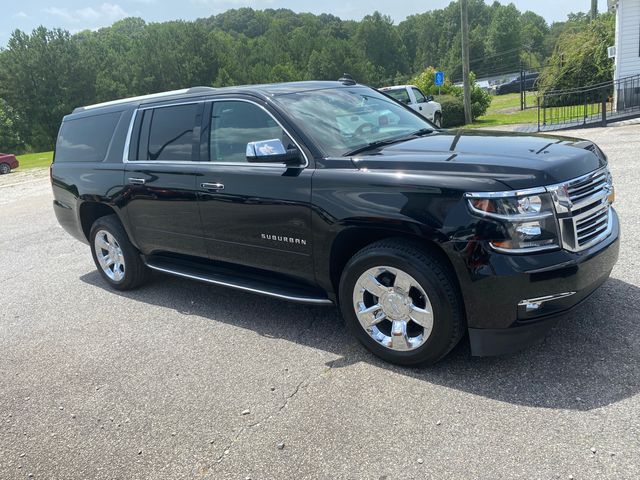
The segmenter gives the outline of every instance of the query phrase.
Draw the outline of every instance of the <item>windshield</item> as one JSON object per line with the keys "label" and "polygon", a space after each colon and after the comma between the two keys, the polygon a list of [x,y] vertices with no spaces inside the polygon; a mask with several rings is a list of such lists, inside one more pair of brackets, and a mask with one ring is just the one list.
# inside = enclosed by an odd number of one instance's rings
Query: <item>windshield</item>
{"label": "windshield", "polygon": [[425,128],[434,128],[427,120],[413,113],[389,98],[372,89],[365,87],[339,88],[291,93],[278,96],[278,101],[311,139],[315,141],[327,156],[342,156],[373,143],[405,137]]}

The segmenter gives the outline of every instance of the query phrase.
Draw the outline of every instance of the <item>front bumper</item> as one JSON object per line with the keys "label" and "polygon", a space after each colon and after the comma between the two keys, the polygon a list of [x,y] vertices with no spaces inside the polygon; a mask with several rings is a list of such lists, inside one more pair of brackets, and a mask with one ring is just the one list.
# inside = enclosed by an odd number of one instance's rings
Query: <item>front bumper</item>
{"label": "front bumper", "polygon": [[[618,258],[620,230],[618,216],[613,209],[612,234],[599,244],[579,253],[560,251],[524,256],[503,255],[493,252],[487,256],[484,264],[470,269],[467,262],[461,285],[465,302],[472,355],[485,356],[512,353],[543,337],[550,328],[558,321],[558,317],[582,302],[607,280]],[[542,303],[535,309],[527,309],[522,300],[561,294],[569,292],[573,294]]]}

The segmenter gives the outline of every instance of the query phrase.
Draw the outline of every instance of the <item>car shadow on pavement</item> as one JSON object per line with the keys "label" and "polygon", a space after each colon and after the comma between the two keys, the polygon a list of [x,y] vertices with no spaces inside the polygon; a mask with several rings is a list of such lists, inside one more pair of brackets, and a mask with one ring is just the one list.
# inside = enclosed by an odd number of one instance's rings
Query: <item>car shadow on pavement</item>
{"label": "car shadow on pavement", "polygon": [[419,368],[404,368],[388,364],[368,353],[348,332],[336,308],[301,305],[157,274],[149,285],[137,290],[126,292],[114,291],[106,285],[97,272],[93,271],[81,277],[84,282],[102,288],[107,293],[174,310],[185,315],[197,315],[208,319],[252,330],[265,337],[279,338],[329,352],[340,357],[327,363],[333,368],[344,368],[359,362],[365,362],[401,375],[492,399],[525,406],[579,410],[589,410],[611,404],[636,395],[640,388],[640,288],[616,279],[610,279],[584,303],[560,319],[558,325],[540,342],[517,354],[507,356],[483,358],[471,357],[466,338],[443,360],[434,366]]}

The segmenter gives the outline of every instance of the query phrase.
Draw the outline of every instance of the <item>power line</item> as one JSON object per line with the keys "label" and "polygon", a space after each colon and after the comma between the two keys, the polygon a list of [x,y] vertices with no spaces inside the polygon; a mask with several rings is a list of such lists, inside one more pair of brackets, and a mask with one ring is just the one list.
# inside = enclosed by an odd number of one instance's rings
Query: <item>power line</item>
{"label": "power line", "polygon": [[483,57],[477,57],[470,61],[470,64],[476,63],[491,58],[503,56],[507,54],[516,52],[523,51],[523,47],[518,47],[508,50],[506,50],[502,52],[498,52],[494,54],[482,56]]}

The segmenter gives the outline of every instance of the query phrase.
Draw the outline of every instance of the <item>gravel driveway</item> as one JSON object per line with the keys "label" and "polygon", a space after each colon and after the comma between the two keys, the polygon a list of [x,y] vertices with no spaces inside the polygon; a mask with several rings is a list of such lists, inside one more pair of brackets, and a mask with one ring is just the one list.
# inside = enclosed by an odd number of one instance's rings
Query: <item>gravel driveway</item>
{"label": "gravel driveway", "polygon": [[611,279],[587,302],[565,318],[542,342],[513,357],[471,359],[467,345],[461,345],[443,362],[429,369],[406,369],[390,366],[369,355],[349,336],[335,308],[302,306],[163,276],[136,292],[120,293],[106,289],[95,270],[88,249],[61,230],[53,216],[47,172],[29,178],[0,181],[0,478],[91,479],[299,479],[303,478],[398,479],[640,479],[640,300],[638,187],[640,183],[640,125],[567,132],[594,140],[608,153],[618,192],[617,204],[624,235],[620,261]]}

